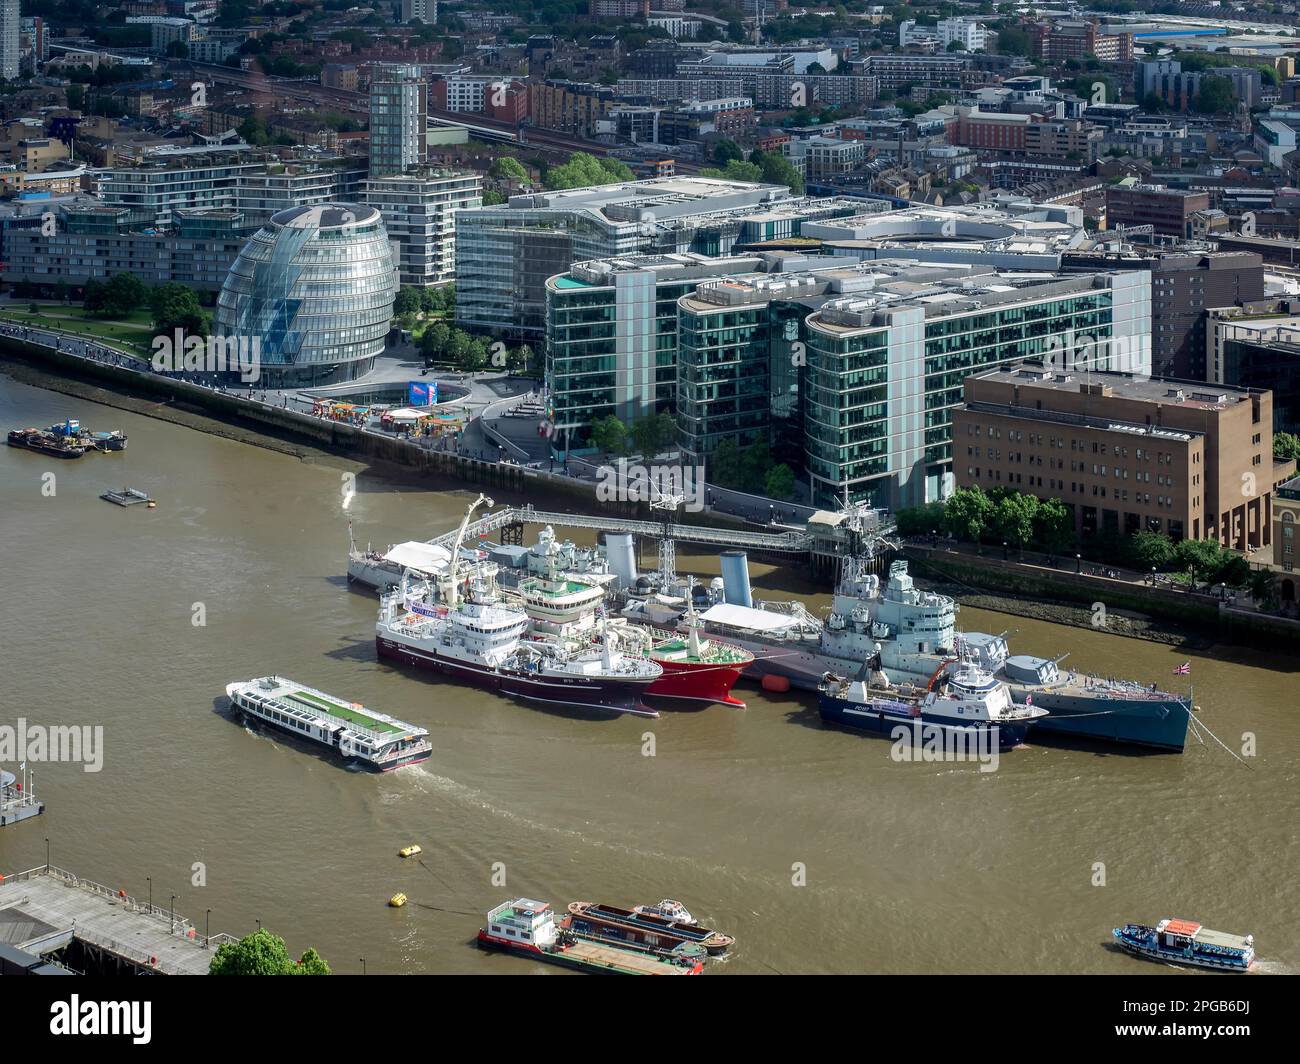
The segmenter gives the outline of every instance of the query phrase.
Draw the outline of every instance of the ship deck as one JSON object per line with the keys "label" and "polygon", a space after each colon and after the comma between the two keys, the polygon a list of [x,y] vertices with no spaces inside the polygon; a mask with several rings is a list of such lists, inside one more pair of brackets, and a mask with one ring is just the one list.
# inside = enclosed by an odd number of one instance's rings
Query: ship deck
{"label": "ship deck", "polygon": [[569,958],[579,960],[592,968],[623,974],[650,975],[685,975],[692,974],[690,969],[654,956],[605,945],[584,939],[567,948],[564,952]]}
{"label": "ship deck", "polygon": [[272,697],[291,703],[295,703],[310,711],[337,718],[349,723],[380,733],[391,734],[414,729],[406,729],[376,718],[350,707],[346,707],[303,691],[287,689],[281,693],[274,693]]}
{"label": "ship deck", "polygon": [[1196,942],[1208,945],[1239,950],[1246,950],[1250,945],[1243,936],[1201,928],[1195,937]]}

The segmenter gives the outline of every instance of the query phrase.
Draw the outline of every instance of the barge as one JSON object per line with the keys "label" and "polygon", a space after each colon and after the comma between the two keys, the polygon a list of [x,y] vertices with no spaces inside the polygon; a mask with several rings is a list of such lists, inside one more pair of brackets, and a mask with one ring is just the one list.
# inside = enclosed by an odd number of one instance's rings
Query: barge
{"label": "barge", "polygon": [[568,904],[568,927],[577,934],[597,936],[633,945],[661,950],[671,950],[680,946],[693,944],[703,948],[710,956],[722,956],[734,943],[733,937],[700,926],[695,922],[678,921],[647,912],[645,907],[630,910],[608,905],[579,901]]}
{"label": "barge", "polygon": [[246,721],[256,721],[282,732],[330,749],[346,762],[378,773],[425,761],[432,754],[427,730],[281,677],[266,676],[260,678],[228,684],[225,689],[235,713]]}
{"label": "barge", "polygon": [[703,961],[691,956],[662,956],[643,950],[623,948],[617,945],[585,938],[557,925],[554,912],[548,903],[520,897],[497,906],[487,913],[487,926],[478,931],[477,942],[481,948],[500,951],[593,974],[654,975],[697,975],[703,972]]}
{"label": "barge", "polygon": [[20,429],[8,432],[7,441],[9,446],[30,450],[52,457],[64,459],[73,459],[82,457],[86,452],[85,447],[56,435],[33,428]]}

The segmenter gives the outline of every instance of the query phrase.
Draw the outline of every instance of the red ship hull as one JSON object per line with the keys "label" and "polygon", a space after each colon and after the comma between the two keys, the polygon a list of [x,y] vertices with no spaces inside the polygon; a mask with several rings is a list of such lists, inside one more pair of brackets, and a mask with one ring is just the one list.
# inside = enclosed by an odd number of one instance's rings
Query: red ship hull
{"label": "red ship hull", "polygon": [[659,656],[652,651],[650,657],[662,666],[662,675],[652,683],[646,692],[647,697],[669,698],[706,703],[719,703],[745,709],[745,703],[731,694],[731,689],[753,659],[737,662],[715,662],[678,660],[668,656]]}

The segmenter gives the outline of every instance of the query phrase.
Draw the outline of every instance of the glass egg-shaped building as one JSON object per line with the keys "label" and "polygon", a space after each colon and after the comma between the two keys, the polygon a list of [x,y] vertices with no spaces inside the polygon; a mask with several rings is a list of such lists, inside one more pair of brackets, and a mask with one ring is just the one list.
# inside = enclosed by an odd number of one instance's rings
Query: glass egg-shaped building
{"label": "glass egg-shaped building", "polygon": [[258,385],[272,388],[297,387],[351,381],[367,372],[384,348],[391,321],[398,282],[391,247],[381,214],[371,206],[344,204],[323,204],[286,209],[274,215],[246,244],[231,267],[219,295],[214,320],[214,334],[255,350],[259,368]]}

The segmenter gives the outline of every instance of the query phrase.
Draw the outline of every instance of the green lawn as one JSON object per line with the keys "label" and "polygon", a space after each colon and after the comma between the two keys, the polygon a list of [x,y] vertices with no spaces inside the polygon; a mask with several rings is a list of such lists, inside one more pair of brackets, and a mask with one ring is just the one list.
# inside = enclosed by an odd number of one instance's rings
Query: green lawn
{"label": "green lawn", "polygon": [[398,727],[372,718],[360,712],[343,707],[305,692],[299,691],[285,696],[286,700],[300,702],[315,710],[322,710],[330,715],[379,733],[393,733],[401,731]]}
{"label": "green lawn", "polygon": [[24,308],[20,310],[12,306],[0,311],[0,315],[6,320],[34,328],[44,327],[113,342],[146,355],[150,354],[153,335],[152,319],[149,311],[138,311],[123,319],[101,319],[84,316],[80,309],[56,305],[45,305],[37,315]]}

